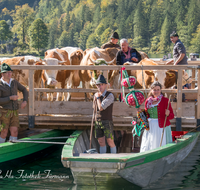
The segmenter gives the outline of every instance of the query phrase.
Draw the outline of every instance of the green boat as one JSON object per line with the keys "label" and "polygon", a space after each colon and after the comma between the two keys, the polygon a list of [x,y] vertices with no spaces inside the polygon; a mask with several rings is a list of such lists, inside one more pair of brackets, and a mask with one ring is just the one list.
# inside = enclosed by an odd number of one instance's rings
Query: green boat
{"label": "green boat", "polygon": [[[15,143],[9,142],[1,143],[0,146],[0,169],[2,172],[6,172],[8,170],[12,170],[23,165],[27,163],[50,153],[55,150],[62,145],[55,145],[50,142],[54,142],[63,141],[65,142],[67,138],[63,139],[59,139],[53,140],[55,139],[49,139],[48,142],[51,141],[47,144],[41,139],[45,138],[56,137],[71,135],[72,131],[62,130],[47,130],[35,129],[37,130],[31,129],[33,130],[27,130],[25,134],[25,136],[29,136],[28,137],[20,139],[22,141],[28,141],[26,142],[19,142]],[[31,138],[32,139],[39,139],[39,141],[43,141],[43,143],[30,143]]]}
{"label": "green boat", "polygon": [[[178,164],[186,158],[189,154],[195,145],[199,136],[199,132],[193,133],[188,133],[184,135],[179,139],[174,142],[158,148],[144,152],[140,153],[136,153],[100,154],[96,153],[92,154],[87,154],[83,152],[89,149],[89,137],[90,131],[86,130],[84,131],[76,131],[71,135],[75,137],[67,140],[67,143],[71,143],[71,145],[64,145],[62,152],[61,160],[64,167],[70,168],[74,178],[74,183],[78,185],[101,185],[106,183],[110,180],[116,179],[123,178],[132,183],[136,185],[141,187],[145,187],[152,183],[156,181],[163,176],[172,168]],[[99,146],[95,138],[93,136],[92,141],[92,147],[98,150]]]}

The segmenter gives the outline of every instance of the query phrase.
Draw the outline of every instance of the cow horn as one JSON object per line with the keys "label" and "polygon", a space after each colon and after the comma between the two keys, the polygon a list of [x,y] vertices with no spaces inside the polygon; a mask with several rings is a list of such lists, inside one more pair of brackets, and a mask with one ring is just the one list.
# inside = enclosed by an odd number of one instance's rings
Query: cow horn
{"label": "cow horn", "polygon": [[116,56],[114,59],[109,62],[106,63],[109,64],[110,64],[114,62],[116,58]]}
{"label": "cow horn", "polygon": [[61,64],[66,62],[67,61],[62,61],[58,60],[58,63],[62,63]]}

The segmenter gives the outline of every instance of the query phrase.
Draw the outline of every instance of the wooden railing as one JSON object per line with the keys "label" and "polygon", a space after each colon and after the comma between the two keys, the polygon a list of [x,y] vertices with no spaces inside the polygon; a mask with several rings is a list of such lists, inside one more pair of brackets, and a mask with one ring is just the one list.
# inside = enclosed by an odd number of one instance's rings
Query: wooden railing
{"label": "wooden railing", "polygon": [[[29,103],[27,109],[23,110],[20,110],[21,115],[21,124],[27,124],[27,117],[22,115],[24,114],[28,116],[28,123],[30,128],[36,126],[46,128],[73,128],[77,129],[81,127],[89,126],[91,120],[92,110],[92,102],[57,102],[39,101],[35,101],[35,92],[77,92],[92,93],[96,92],[96,89],[83,89],[79,88],[75,89],[60,89],[34,88],[34,70],[101,70],[105,71],[112,70],[120,70],[122,66],[11,66],[12,69],[16,70],[20,69],[25,70],[29,70]],[[181,66],[161,65],[156,66],[143,66],[143,70],[164,70],[173,69],[178,71],[178,76],[177,89],[163,89],[162,91],[165,93],[177,93],[177,102],[172,104],[176,118],[174,121],[177,130],[181,130],[183,123],[188,127],[194,127],[200,124],[200,105],[198,102],[200,102],[200,88],[196,89],[182,89],[182,70],[189,69],[193,69],[193,71],[200,69],[197,65]],[[122,127],[129,126],[127,120],[130,124],[131,119],[136,117],[136,109],[132,107],[126,105],[125,103],[115,102],[114,105],[114,122],[116,119],[116,126]],[[182,102],[182,93],[190,93],[198,95],[197,96],[197,106],[195,102]],[[125,66],[126,70],[142,70],[141,66],[137,65],[135,66]],[[114,93],[120,93],[120,89],[110,89],[108,90]],[[198,77],[197,82],[197,86],[200,87],[200,77]],[[70,121],[69,126],[64,122]],[[56,117],[52,115],[50,114],[56,114],[59,116]],[[144,89],[138,89],[144,92]],[[62,118],[60,115],[57,114],[62,114]],[[126,92],[130,92],[127,89]],[[125,117],[130,117],[128,119]],[[78,124],[78,119],[80,121]],[[185,117],[189,117],[188,119]]]}

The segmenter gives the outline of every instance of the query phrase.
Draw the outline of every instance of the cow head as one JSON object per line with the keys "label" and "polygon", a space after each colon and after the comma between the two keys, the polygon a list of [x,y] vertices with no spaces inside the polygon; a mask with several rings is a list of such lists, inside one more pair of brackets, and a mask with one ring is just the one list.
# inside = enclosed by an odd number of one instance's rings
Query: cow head
{"label": "cow head", "polygon": [[[58,81],[56,79],[56,75],[57,77],[58,70],[44,70],[44,77],[46,80],[47,87],[55,87],[55,85],[56,85]],[[49,66],[52,65],[56,65],[58,66],[61,61],[61,65],[62,63],[62,61],[57,60],[59,59],[51,58],[46,58],[43,60],[44,64]]]}
{"label": "cow head", "polygon": [[71,53],[70,58],[70,65],[80,65],[80,63],[83,58],[83,51],[81,50],[76,50],[75,52]]}
{"label": "cow head", "polygon": [[149,70],[145,70],[145,74],[147,75],[144,80],[145,80],[145,84],[147,88],[148,87],[149,88],[152,83],[156,81],[158,81],[164,88],[165,84],[166,72],[165,70],[155,70],[151,71]]}

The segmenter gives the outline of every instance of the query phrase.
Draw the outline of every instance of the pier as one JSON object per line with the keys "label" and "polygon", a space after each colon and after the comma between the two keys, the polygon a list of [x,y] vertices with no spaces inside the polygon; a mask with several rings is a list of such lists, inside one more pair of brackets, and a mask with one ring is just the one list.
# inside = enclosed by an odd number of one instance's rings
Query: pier
{"label": "pier", "polygon": [[[122,66],[111,66],[10,66],[14,70],[20,69],[29,70],[29,101],[27,106],[24,110],[19,109],[20,119],[20,126],[29,126],[29,128],[37,128],[60,129],[89,129],[91,125],[92,115],[93,111],[92,106],[92,100],[88,101],[84,99],[84,93],[95,93],[97,89],[85,89],[81,88],[73,89],[58,89],[38,88],[34,88],[34,70],[100,70],[104,71],[113,70],[120,70]],[[196,75],[197,71],[199,74],[200,66],[200,61],[189,61],[189,65],[185,66],[158,65],[156,66],[143,66],[143,70],[167,70],[172,69],[178,71],[178,76],[177,89],[162,89],[162,93],[173,94],[177,94],[177,102],[171,102],[175,117],[172,121],[172,126],[177,130],[184,130],[184,128],[194,128],[200,125],[200,88],[196,88],[194,86],[200,87],[200,77]],[[131,121],[137,118],[137,113],[135,108],[129,106],[122,102],[115,101],[113,109],[113,118],[115,130],[132,130],[132,126]],[[35,99],[35,93],[41,93],[45,94],[49,92],[68,92],[77,94],[81,94],[74,99],[72,93],[72,101],[40,101]],[[189,70],[195,80],[193,81],[191,89],[182,89],[182,80],[183,70]],[[126,70],[142,70],[141,66],[125,66]],[[121,89],[107,89],[114,93],[121,93]],[[188,102],[182,102],[182,93],[184,93]],[[145,92],[143,93],[148,93],[150,89],[136,89]],[[129,89],[124,92],[129,93]],[[144,108],[144,104],[140,108]]]}

